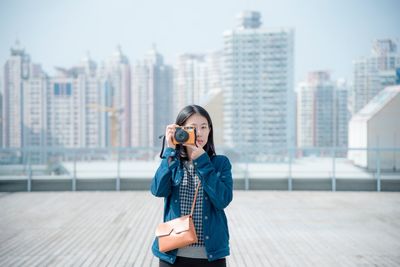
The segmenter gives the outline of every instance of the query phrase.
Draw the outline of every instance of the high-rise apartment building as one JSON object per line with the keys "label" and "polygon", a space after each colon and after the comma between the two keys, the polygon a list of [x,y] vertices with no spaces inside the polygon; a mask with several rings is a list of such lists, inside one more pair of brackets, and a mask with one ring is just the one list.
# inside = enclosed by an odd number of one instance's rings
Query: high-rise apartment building
{"label": "high-rise apartment building", "polygon": [[47,103],[46,99],[48,87],[48,78],[39,65],[34,65],[32,64],[30,69],[31,77],[23,82],[23,99],[22,103],[24,127],[23,128],[23,146],[26,148],[33,148],[36,150],[31,152],[31,161],[36,162],[43,162],[46,158],[46,153],[42,150],[47,147],[47,127],[46,123],[47,119]]}
{"label": "high-rise apartment building", "polygon": [[175,66],[174,75],[174,97],[173,101],[174,105],[174,114],[176,115],[184,106],[192,104],[198,104],[202,102],[212,90],[221,89],[222,85],[222,75],[221,71],[222,67],[222,51],[215,51],[201,54],[192,54],[188,53],[180,55]]}
{"label": "high-rise apartment building", "polygon": [[224,144],[241,149],[245,149],[257,160],[280,160],[284,158],[271,148],[283,148],[294,147],[295,139],[295,109],[293,83],[293,68],[294,30],[287,28],[280,28],[274,29],[261,27],[261,16],[259,12],[243,12],[238,17],[238,28],[224,32],[224,71],[223,75],[224,117]]}
{"label": "high-rise apartment building", "polygon": [[[11,54],[4,67],[4,81],[3,86],[4,90],[2,110],[2,142],[4,147],[20,149],[36,149],[35,151],[26,151],[31,154],[31,161],[44,160],[45,154],[38,151],[37,149],[46,147],[46,138],[47,134],[46,121],[47,117],[46,102],[46,93],[48,86],[48,80],[40,65],[31,63],[30,57],[17,41],[15,45],[11,48]],[[23,155],[16,152],[15,156],[17,160],[24,159]]]}
{"label": "high-rise apartment building", "polygon": [[[130,146],[131,136],[131,73],[128,60],[119,47],[109,62],[99,69],[89,55],[83,58],[80,64],[69,69],[57,68],[57,74],[53,77],[48,77],[43,71],[39,65],[31,63],[30,58],[17,42],[11,50],[11,55],[4,67],[4,82],[2,86],[4,90],[1,114],[2,143],[5,147],[16,148],[25,148],[68,147],[72,148],[87,147]],[[46,154],[41,150],[30,159],[44,162]],[[21,157],[15,154],[15,158]]]}
{"label": "high-rise apartment building", "polygon": [[340,80],[336,81],[334,95],[334,107],[333,105],[334,118],[333,127],[334,131],[333,142],[333,146],[344,148],[348,147],[348,127],[349,121],[351,116],[348,103],[349,95],[349,87],[346,81],[342,79],[338,79]]}
{"label": "high-rise apartment building", "polygon": [[205,58],[204,54],[183,54],[178,57],[177,63],[174,72],[175,77],[174,82],[176,99],[173,100],[174,104],[174,114],[178,114],[179,111],[185,106],[191,104],[198,104],[201,97],[205,95],[207,90],[206,67]]}
{"label": "high-rise apartment building", "polygon": [[400,67],[400,55],[398,51],[398,43],[391,39],[383,39],[373,41],[371,56],[353,61],[354,73],[354,86],[351,97],[351,110],[353,116],[360,110],[376,95],[387,86],[396,84],[396,69]]}
{"label": "high-rise apartment building", "polygon": [[346,83],[342,80],[336,83],[331,81],[329,72],[320,71],[309,73],[308,80],[299,84],[297,99],[297,143],[299,147],[347,147],[347,133],[349,116],[347,106],[347,88]]}
{"label": "high-rise apartment building", "polygon": [[205,59],[207,70],[207,83],[208,87],[207,92],[208,93],[211,91],[218,90],[222,89],[222,81],[223,59],[223,51],[214,51],[206,53],[205,55]]}
{"label": "high-rise apartment building", "polygon": [[[115,141],[117,146],[127,147],[131,146],[131,114],[131,70],[128,58],[122,51],[120,46],[118,46],[106,66],[102,75],[104,90],[106,91],[105,106],[108,108],[114,109],[116,113],[117,126],[113,126],[118,128],[117,132],[118,136]],[[108,126],[106,130],[107,136],[112,136],[111,121],[107,121]],[[109,139],[107,142],[110,143]]]}
{"label": "high-rise apartment building", "polygon": [[162,55],[157,52],[154,47],[146,54],[146,59],[134,65],[132,76],[132,128],[132,138],[131,142],[133,146],[148,147],[159,147],[161,143],[158,137],[165,133],[165,129],[166,125],[175,122],[172,113],[173,87],[173,70],[171,66],[164,64]]}
{"label": "high-rise apartment building", "polygon": [[4,147],[15,148],[23,148],[23,132],[24,128],[23,111],[23,102],[24,82],[30,78],[30,74],[31,64],[30,57],[20,45],[18,41],[17,41],[14,47],[11,48],[11,53],[10,57],[6,62],[4,68],[4,88],[3,103],[4,101],[3,110],[3,140]]}
{"label": "high-rise apartment building", "polygon": [[103,92],[97,73],[97,64],[88,57],[85,57],[80,65],[68,69],[58,68],[58,74],[54,77],[50,78],[49,87],[47,94],[48,116],[47,125],[49,133],[47,142],[49,146],[78,147],[97,147],[104,146],[104,137],[101,131],[105,110],[103,110],[101,101]]}

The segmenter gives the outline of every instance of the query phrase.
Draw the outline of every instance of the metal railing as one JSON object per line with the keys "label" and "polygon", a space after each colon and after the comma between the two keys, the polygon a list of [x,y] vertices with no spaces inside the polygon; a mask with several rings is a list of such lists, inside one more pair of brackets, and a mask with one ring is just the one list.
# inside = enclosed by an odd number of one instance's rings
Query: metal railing
{"label": "metal railing", "polygon": [[[338,179],[363,177],[376,182],[376,191],[382,191],[382,179],[400,180],[400,148],[340,148],[336,147],[314,148],[270,148],[255,152],[249,148],[233,149],[226,147],[218,147],[217,151],[228,156],[231,160],[233,167],[234,178],[243,181],[243,189],[254,189],[251,184],[264,179],[282,179],[287,180],[287,190],[291,191],[294,187],[294,182],[304,178],[329,179],[331,191],[336,191]],[[39,148],[32,147],[19,149],[11,148],[0,149],[0,181],[11,180],[26,180],[27,186],[27,191],[32,191],[32,179],[43,177],[49,180],[60,179],[71,180],[72,184],[71,191],[77,190],[77,181],[85,178],[81,176],[85,171],[81,166],[85,163],[94,163],[97,167],[107,163],[109,168],[110,178],[115,179],[115,190],[121,190],[121,179],[127,178],[135,173],[134,169],[127,172],[126,166],[134,162],[139,166],[147,162],[156,163],[149,168],[146,178],[150,178],[151,174],[157,168],[159,148],[143,147],[125,148]],[[349,172],[346,177],[345,172]]]}

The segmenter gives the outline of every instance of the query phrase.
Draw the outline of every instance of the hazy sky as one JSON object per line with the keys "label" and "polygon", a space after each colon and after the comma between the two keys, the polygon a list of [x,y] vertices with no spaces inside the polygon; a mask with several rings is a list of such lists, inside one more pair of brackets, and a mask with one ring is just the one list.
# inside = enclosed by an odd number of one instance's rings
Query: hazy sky
{"label": "hazy sky", "polygon": [[244,10],[261,11],[263,27],[295,27],[295,81],[297,82],[305,77],[308,71],[317,70],[330,70],[334,78],[343,77],[351,79],[352,60],[370,54],[372,40],[378,38],[400,38],[400,0],[267,0],[263,1],[249,0],[121,0],[106,1],[102,0],[0,0],[0,64],[4,64],[10,53],[10,48],[18,38],[35,63],[41,63],[47,73],[53,73],[54,66],[70,67],[79,62],[88,50],[97,63],[109,59],[118,43],[132,63],[142,59],[149,48],[155,43],[159,52],[163,54],[166,62],[173,65],[178,54],[189,52],[204,52],[223,48],[222,35],[224,31],[235,27],[237,14]]}

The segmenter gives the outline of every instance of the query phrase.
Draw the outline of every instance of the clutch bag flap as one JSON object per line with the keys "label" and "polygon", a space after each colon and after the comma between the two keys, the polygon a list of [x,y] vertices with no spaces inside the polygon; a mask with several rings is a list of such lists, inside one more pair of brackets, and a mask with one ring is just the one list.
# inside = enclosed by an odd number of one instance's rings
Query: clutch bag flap
{"label": "clutch bag flap", "polygon": [[187,215],[159,224],[156,229],[155,234],[158,237],[167,236],[174,232],[176,234],[178,234],[189,230],[191,215]]}

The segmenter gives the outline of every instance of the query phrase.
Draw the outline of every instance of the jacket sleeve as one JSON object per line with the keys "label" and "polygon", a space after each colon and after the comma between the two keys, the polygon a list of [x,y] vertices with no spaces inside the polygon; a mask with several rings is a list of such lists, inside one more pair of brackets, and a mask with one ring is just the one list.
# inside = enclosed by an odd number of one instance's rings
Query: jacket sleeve
{"label": "jacket sleeve", "polygon": [[151,184],[151,192],[154,196],[161,197],[167,197],[171,192],[171,183],[172,179],[173,171],[178,165],[178,158],[174,149],[170,148],[167,148],[164,153],[164,157],[153,178]]}
{"label": "jacket sleeve", "polygon": [[227,207],[232,200],[233,196],[233,183],[231,169],[231,165],[228,158],[224,157],[221,163],[222,167],[220,172],[217,173],[207,153],[203,153],[200,157],[193,161],[197,169],[197,173],[202,183],[203,188],[213,205],[218,209],[223,209]]}

